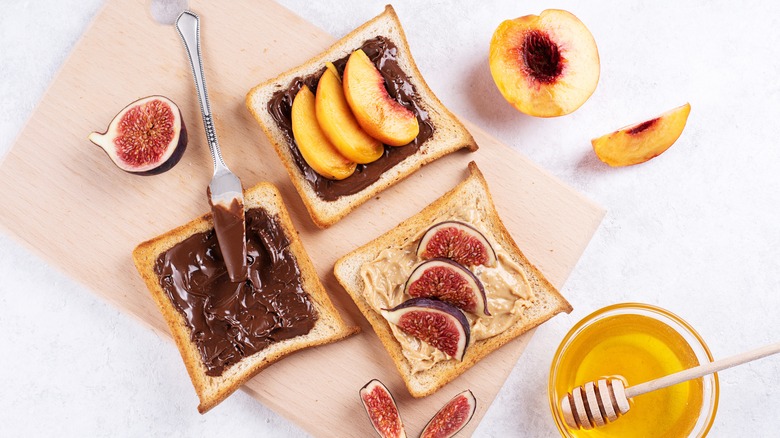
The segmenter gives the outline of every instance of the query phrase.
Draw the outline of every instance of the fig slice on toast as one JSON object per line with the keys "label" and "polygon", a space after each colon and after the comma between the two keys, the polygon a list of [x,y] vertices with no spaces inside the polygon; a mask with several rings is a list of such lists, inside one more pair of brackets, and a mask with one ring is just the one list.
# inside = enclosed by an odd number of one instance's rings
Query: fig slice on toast
{"label": "fig slice on toast", "polygon": [[365,409],[374,428],[381,438],[406,438],[403,422],[401,418],[395,401],[392,395],[386,386],[380,380],[374,379],[366,384],[359,392],[361,400]]}
{"label": "fig slice on toast", "polygon": [[476,399],[470,390],[465,390],[454,397],[441,408],[428,423],[421,433],[420,438],[449,438],[454,436],[466,426],[474,415],[476,408]]}
{"label": "fig slice on toast", "polygon": [[389,322],[399,327],[400,330],[409,335],[417,338],[461,362],[470,340],[470,327],[467,319],[461,310],[450,304],[437,300],[426,298],[412,298],[391,309],[382,309],[381,313]]}
{"label": "fig slice on toast", "polygon": [[406,283],[405,292],[412,297],[434,298],[451,304],[465,311],[477,314],[483,313],[490,316],[487,306],[487,299],[482,283],[469,269],[454,261],[444,258],[434,258],[422,263],[415,268]]}
{"label": "fig slice on toast", "polygon": [[496,255],[494,250],[483,234],[471,225],[457,221],[445,221],[434,225],[427,230],[418,244],[417,254],[421,259],[442,258],[447,258],[466,266],[484,265],[489,267],[496,266]]}

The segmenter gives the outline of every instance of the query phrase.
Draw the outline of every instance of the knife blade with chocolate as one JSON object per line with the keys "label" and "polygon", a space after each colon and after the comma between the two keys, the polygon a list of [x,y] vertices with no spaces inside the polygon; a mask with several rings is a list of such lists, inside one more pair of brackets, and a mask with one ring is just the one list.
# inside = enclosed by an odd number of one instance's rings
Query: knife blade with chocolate
{"label": "knife blade with chocolate", "polygon": [[239,178],[229,170],[222,157],[215,130],[206,87],[200,48],[199,17],[191,11],[183,11],[176,21],[176,27],[184,43],[192,68],[208,143],[214,164],[214,175],[207,190],[217,240],[231,281],[236,282],[247,280],[245,222],[243,188]]}

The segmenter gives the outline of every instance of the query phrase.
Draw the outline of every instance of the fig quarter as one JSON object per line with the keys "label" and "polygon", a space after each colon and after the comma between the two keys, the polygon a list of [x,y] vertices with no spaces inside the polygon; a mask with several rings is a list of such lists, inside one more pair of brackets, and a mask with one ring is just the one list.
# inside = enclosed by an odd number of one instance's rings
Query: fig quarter
{"label": "fig quarter", "polygon": [[364,407],[368,415],[372,425],[381,438],[406,438],[403,422],[401,418],[395,401],[392,395],[386,386],[380,380],[374,379],[366,384],[359,392],[360,397]]}
{"label": "fig quarter", "polygon": [[441,408],[428,423],[421,434],[419,438],[450,438],[462,430],[469,422],[475,413],[476,407],[476,399],[472,392],[467,389],[454,397]]}

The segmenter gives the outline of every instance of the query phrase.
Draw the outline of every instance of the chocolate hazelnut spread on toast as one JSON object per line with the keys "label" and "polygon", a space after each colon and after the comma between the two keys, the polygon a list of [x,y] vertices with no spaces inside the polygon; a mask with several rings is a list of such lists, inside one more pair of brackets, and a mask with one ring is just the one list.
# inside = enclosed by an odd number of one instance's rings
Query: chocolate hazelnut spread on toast
{"label": "chocolate hazelnut spread on toast", "polygon": [[191,337],[200,353],[208,376],[219,376],[232,365],[276,342],[306,334],[312,329],[318,317],[308,294],[303,290],[300,270],[278,217],[270,216],[263,208],[254,208],[245,212],[248,280],[240,282],[231,282],[220,250],[215,232],[211,230],[193,235],[159,255],[154,268],[162,288],[180,314],[185,318]]}

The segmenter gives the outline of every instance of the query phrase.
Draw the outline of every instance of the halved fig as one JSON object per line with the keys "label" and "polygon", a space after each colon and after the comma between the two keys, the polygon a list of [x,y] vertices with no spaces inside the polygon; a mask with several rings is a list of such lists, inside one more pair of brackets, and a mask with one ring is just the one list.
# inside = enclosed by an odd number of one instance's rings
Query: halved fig
{"label": "halved fig", "polygon": [[406,283],[405,292],[412,297],[419,297],[434,298],[451,304],[465,311],[477,314],[482,313],[489,316],[486,295],[482,283],[469,269],[454,261],[443,258],[435,258],[424,262],[415,268]]}
{"label": "halved fig", "polygon": [[178,106],[166,97],[156,95],[143,98],[133,102],[120,111],[113,119],[104,133],[93,132],[87,137],[90,141],[103,149],[117,166],[124,171],[140,175],[154,175],[162,173],[173,167],[181,158],[187,146],[187,137],[186,128]]}
{"label": "halved fig", "polygon": [[428,423],[421,434],[420,438],[449,438],[455,435],[465,427],[471,419],[476,409],[476,399],[470,390],[466,390],[454,397],[441,408]]}
{"label": "halved fig", "polygon": [[374,428],[382,438],[406,438],[403,422],[401,418],[394,399],[392,395],[384,384],[377,379],[373,379],[366,384],[359,392],[361,400],[365,409]]}
{"label": "halved fig", "polygon": [[418,245],[417,254],[421,259],[442,258],[447,258],[455,261],[465,266],[485,265],[490,267],[496,264],[496,255],[491,245],[480,231],[465,223],[456,221],[445,221],[434,225],[425,232]]}
{"label": "halved fig", "polygon": [[426,298],[412,298],[391,309],[382,309],[381,313],[389,322],[399,327],[401,331],[417,338],[459,361],[462,360],[470,340],[470,327],[467,319],[461,310],[450,304],[437,300]]}

